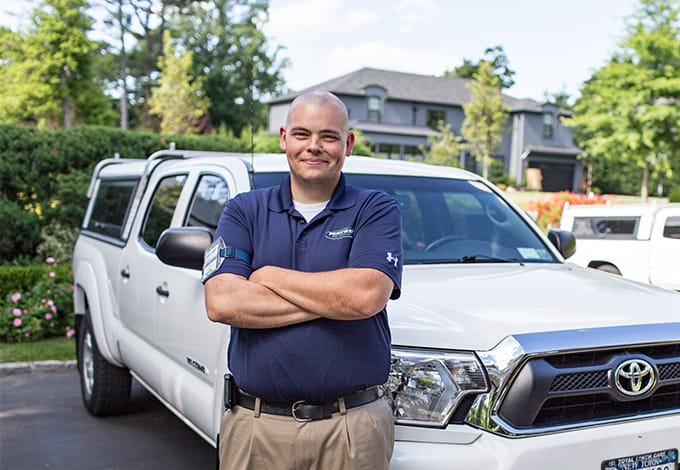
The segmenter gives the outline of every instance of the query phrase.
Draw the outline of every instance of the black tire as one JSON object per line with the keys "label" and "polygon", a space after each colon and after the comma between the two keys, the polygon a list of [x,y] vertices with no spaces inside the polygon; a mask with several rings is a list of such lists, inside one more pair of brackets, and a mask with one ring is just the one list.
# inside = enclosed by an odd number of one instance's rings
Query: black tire
{"label": "black tire", "polygon": [[597,268],[595,269],[602,271],[618,275],[621,275],[620,271],[614,266],[610,264],[604,264],[597,266]]}
{"label": "black tire", "polygon": [[83,402],[89,413],[95,416],[104,416],[125,413],[130,401],[131,377],[128,369],[115,366],[106,361],[99,351],[95,337],[92,330],[89,318],[86,314],[82,319],[78,345],[78,368]]}

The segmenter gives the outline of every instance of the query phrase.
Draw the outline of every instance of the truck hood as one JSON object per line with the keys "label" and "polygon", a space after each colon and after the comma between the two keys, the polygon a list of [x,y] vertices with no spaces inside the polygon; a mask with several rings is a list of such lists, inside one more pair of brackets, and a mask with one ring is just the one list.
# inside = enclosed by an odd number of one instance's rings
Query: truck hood
{"label": "truck hood", "polygon": [[411,265],[404,268],[401,298],[388,304],[388,309],[393,345],[464,350],[489,350],[507,336],[515,334],[569,330],[648,323],[680,322],[680,293],[630,281],[617,276],[569,264],[503,264]]}

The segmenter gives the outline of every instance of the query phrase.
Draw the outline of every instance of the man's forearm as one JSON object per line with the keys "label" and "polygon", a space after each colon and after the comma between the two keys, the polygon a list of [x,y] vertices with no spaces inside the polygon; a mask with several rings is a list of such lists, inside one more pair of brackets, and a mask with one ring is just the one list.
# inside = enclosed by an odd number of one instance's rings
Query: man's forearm
{"label": "man's forearm", "polygon": [[393,288],[393,281],[385,274],[372,268],[348,268],[331,271],[308,273],[271,266],[265,266],[252,273],[250,280],[266,287],[284,299],[306,311],[328,318],[343,320],[352,320],[370,317],[382,310],[388,300]]}
{"label": "man's forearm", "polygon": [[319,316],[303,310],[298,306],[283,298],[263,285],[232,274],[222,274],[208,280],[205,285],[205,295],[206,309],[210,320],[244,328],[275,328],[300,323],[318,318]]}

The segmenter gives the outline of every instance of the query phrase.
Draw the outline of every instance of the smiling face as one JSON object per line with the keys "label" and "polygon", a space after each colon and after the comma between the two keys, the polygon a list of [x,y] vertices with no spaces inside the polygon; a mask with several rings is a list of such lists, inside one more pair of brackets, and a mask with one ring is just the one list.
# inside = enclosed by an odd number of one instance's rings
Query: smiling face
{"label": "smiling face", "polygon": [[337,185],[346,156],[351,154],[355,135],[349,131],[347,112],[343,103],[335,96],[329,93],[312,93],[298,97],[291,105],[286,122],[286,126],[280,128],[280,148],[286,152],[291,174],[291,189],[295,200],[305,203],[321,202],[329,199]]}

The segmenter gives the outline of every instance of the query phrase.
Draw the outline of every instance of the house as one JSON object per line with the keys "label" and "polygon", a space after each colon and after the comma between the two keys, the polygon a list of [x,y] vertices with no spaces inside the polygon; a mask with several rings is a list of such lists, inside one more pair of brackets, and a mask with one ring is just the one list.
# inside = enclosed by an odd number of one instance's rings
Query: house
{"label": "house", "polygon": [[[428,148],[428,137],[437,134],[436,125],[439,120],[449,123],[454,134],[459,135],[464,118],[463,105],[471,98],[467,86],[469,79],[430,76],[367,68],[356,71],[294,93],[289,93],[269,101],[269,131],[277,133],[285,118],[290,102],[300,93],[315,90],[329,90],[341,98],[348,108],[351,127],[361,132],[375,154],[392,159],[422,159],[422,148]],[[568,190],[580,193],[583,174],[582,162],[577,157],[582,151],[574,144],[572,129],[563,125],[560,117],[570,113],[551,104],[544,104],[528,99],[517,99],[504,95],[504,100],[511,110],[501,146],[494,157],[502,167],[503,173],[514,178],[518,184],[525,182],[548,191]],[[460,167],[481,173],[481,163],[464,150],[460,157]]]}

